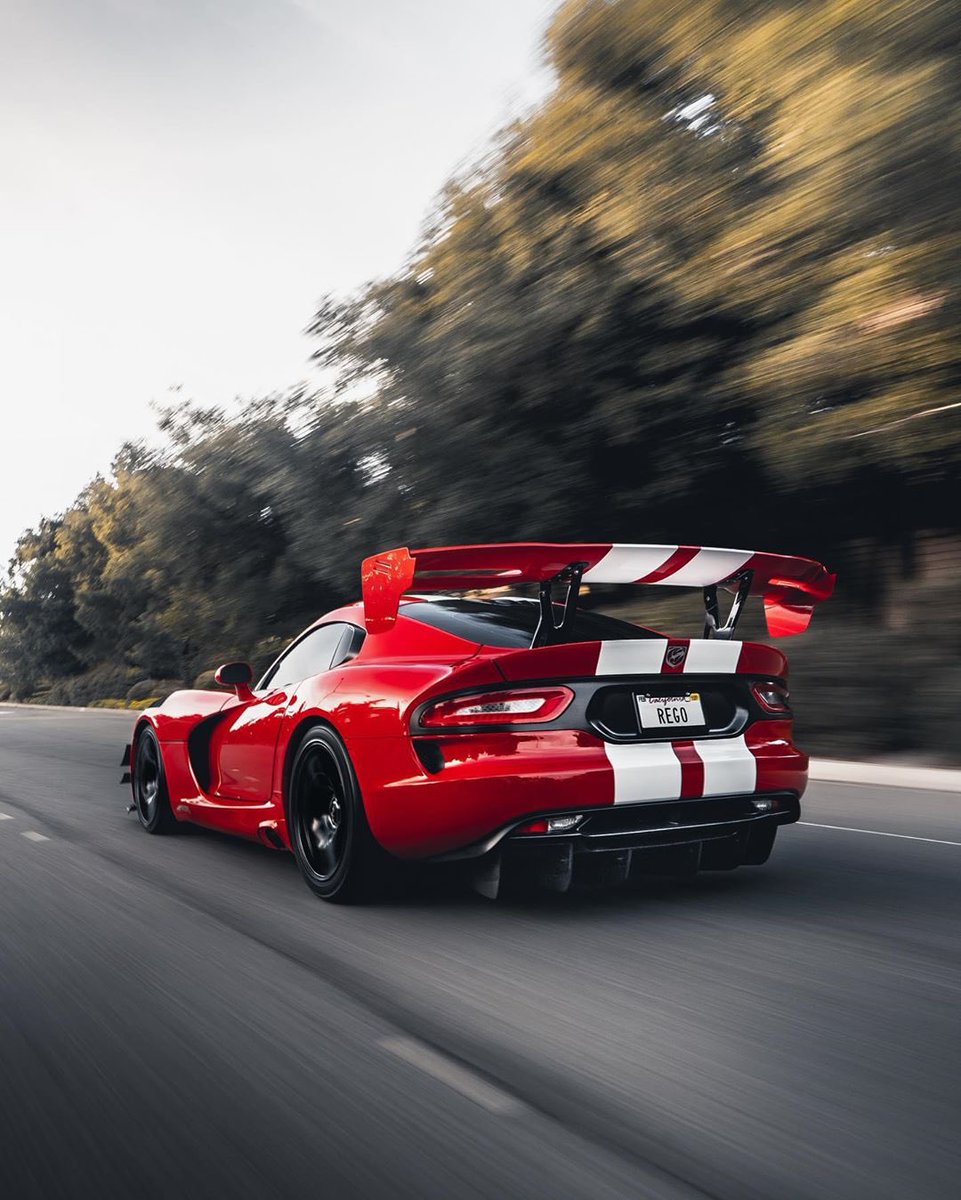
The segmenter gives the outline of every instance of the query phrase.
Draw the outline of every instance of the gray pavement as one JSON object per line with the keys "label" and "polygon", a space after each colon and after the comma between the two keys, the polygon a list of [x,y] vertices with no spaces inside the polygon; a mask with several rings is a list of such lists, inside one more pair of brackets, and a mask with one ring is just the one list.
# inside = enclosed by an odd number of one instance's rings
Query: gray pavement
{"label": "gray pavement", "polygon": [[289,856],[201,831],[150,839],[125,810],[117,763],[132,719],[127,715],[0,707],[0,1192],[6,1198],[87,1196],[551,1197],[776,1198],[955,1198],[961,1189],[961,1035],[961,806],[961,797],[928,791],[813,783],[804,805],[804,825],[784,829],[767,867],[590,896],[493,905],[448,881],[430,877],[389,905],[358,910],[326,906],[306,891]]}

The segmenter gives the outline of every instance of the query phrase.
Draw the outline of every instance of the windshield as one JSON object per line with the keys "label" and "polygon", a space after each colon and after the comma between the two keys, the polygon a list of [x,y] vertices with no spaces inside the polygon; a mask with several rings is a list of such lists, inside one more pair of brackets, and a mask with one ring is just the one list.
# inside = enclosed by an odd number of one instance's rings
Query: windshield
{"label": "windshield", "polygon": [[[401,610],[404,616],[412,618],[469,641],[504,648],[530,648],[539,619],[538,601],[515,598],[480,600],[446,598],[431,601],[416,601],[403,604]],[[581,642],[648,639],[662,636],[619,619],[588,611],[578,610],[571,627],[561,640],[568,643]],[[563,612],[562,605],[554,605],[556,620],[560,622]]]}

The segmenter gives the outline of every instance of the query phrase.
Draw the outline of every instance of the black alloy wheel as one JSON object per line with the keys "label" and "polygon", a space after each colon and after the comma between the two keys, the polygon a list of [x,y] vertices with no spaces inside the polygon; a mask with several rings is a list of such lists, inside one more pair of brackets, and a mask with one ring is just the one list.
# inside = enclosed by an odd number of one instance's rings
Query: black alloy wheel
{"label": "black alloy wheel", "polygon": [[288,792],[288,826],[293,852],[306,882],[315,893],[325,899],[338,902],[358,902],[371,898],[380,891],[389,873],[390,859],[374,840],[368,825],[356,777],[346,750],[334,731],[325,726],[316,726],[308,731],[298,747],[290,770]]}
{"label": "black alloy wheel", "polygon": [[148,833],[166,833],[174,829],[177,824],[170,806],[161,750],[155,733],[151,727],[145,727],[136,739],[134,751],[134,765],[132,775],[134,804],[141,824]]}

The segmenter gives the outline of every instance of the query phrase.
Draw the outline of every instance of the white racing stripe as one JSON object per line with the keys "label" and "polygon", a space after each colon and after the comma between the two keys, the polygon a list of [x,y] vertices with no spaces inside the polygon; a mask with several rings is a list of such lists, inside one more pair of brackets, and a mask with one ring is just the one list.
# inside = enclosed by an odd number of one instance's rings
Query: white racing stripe
{"label": "white racing stripe", "polygon": [[896,838],[913,841],[957,847],[961,847],[961,842],[957,842],[943,839],[930,838],[914,835],[908,835],[884,831],[869,830],[852,827],[844,827],[801,821],[799,825],[815,828]]}
{"label": "white racing stripe", "polygon": [[731,674],[736,672],[741,650],[742,643],[738,641],[710,640],[691,639],[683,669],[684,673],[716,673]]}
{"label": "white racing stripe", "polygon": [[660,674],[668,644],[667,639],[651,639],[602,642],[595,675],[629,675]]}
{"label": "white racing stripe", "polygon": [[619,544],[613,546],[600,561],[583,573],[583,582],[632,583],[656,570],[676,552],[678,546],[631,544]]}
{"label": "white racing stripe", "polygon": [[661,582],[674,586],[704,586],[719,582],[730,577],[753,556],[753,552],[732,549],[702,548],[690,561]]}
{"label": "white racing stripe", "polygon": [[[595,675],[600,676],[661,674],[669,640],[658,638],[652,639],[601,642]],[[723,674],[736,673],[742,645],[739,641],[704,640],[692,639],[689,644],[682,673]]]}
{"label": "white racing stripe", "polygon": [[755,792],[757,777],[757,763],[743,736],[713,740],[694,741],[694,747],[704,764],[704,782],[703,795],[707,796]]}
{"label": "white racing stripe", "polygon": [[615,787],[614,804],[624,804],[660,800],[671,800],[681,798],[681,764],[670,742],[650,744],[623,744],[605,743],[605,752],[613,770]]}

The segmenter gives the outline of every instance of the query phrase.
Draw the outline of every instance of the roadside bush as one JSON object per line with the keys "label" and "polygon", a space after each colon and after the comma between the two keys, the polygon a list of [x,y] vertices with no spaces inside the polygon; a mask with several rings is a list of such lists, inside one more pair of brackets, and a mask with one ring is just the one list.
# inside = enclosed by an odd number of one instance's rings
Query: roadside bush
{"label": "roadside bush", "polygon": [[[252,664],[254,680],[258,679],[274,661],[290,642],[292,638],[284,636],[273,636],[257,641],[250,653],[240,652],[225,661],[248,661]],[[214,677],[217,667],[212,667],[199,673],[194,679],[193,687],[202,690],[221,690]]]}
{"label": "roadside bush", "polygon": [[937,672],[928,673],[920,690],[924,707],[924,722],[927,732],[927,743],[933,752],[932,758],[942,759],[948,763],[961,763],[961,660],[952,666],[939,668]]}
{"label": "roadside bush", "polygon": [[253,648],[250,660],[254,670],[254,679],[259,678],[275,660],[290,642],[292,638],[281,636],[273,636],[258,641]]}
{"label": "roadside bush", "polygon": [[88,706],[95,700],[107,697],[125,697],[129,688],[143,675],[135,668],[111,664],[97,666],[81,674],[54,682],[41,694],[35,694],[32,698],[35,702],[57,705]]}
{"label": "roadside bush", "polygon": [[193,688],[200,690],[209,690],[218,691],[222,690],[215,680],[215,670],[211,669],[202,672],[194,678]]}
{"label": "roadside bush", "polygon": [[165,680],[143,679],[136,683],[126,691],[126,701],[141,701],[153,698],[163,699],[172,692],[178,690],[183,686],[181,682],[176,680]]}
{"label": "roadside bush", "polygon": [[818,613],[808,633],[783,645],[791,661],[791,683],[799,743],[814,754],[865,759],[873,755],[910,754],[935,762],[961,762],[961,655],[931,630],[945,628],[937,604],[920,604],[915,611],[923,620],[912,619],[897,629],[885,629],[868,620],[824,618]]}

